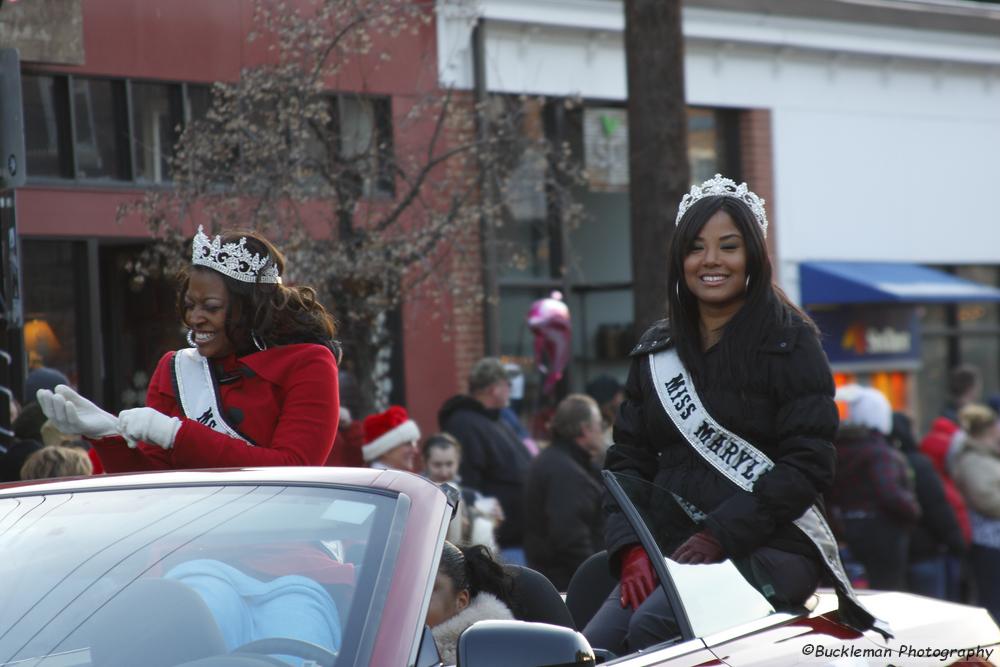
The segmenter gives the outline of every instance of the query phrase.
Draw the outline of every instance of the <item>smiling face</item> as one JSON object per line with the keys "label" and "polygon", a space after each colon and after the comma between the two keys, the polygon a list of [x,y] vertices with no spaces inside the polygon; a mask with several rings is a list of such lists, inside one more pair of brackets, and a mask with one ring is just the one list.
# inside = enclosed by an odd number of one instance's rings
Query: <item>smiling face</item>
{"label": "smiling face", "polygon": [[745,299],[747,274],[747,253],[744,239],[729,213],[719,209],[705,224],[691,245],[683,263],[685,284],[698,301],[699,309],[707,308],[718,311],[736,311]]}
{"label": "smiling face", "polygon": [[234,352],[235,347],[226,334],[225,327],[230,298],[222,276],[213,270],[194,269],[190,273],[187,290],[184,300],[184,321],[192,330],[194,340],[201,355],[210,358],[224,357]]}
{"label": "smiling face", "polygon": [[412,471],[417,451],[417,442],[414,440],[400,444],[379,457],[375,460],[394,470]]}

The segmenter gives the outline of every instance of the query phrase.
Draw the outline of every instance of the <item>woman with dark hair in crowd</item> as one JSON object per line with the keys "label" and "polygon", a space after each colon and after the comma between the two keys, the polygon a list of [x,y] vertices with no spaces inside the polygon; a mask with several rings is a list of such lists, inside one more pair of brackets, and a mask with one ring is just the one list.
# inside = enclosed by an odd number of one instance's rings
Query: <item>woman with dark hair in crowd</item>
{"label": "woman with dark hair in crowd", "polygon": [[511,578],[483,545],[459,546],[445,541],[428,611],[426,622],[431,628],[443,662],[450,665],[456,663],[457,641],[462,632],[476,622],[482,620],[510,620],[514,618],[510,610]]}
{"label": "woman with dark hair in crowd", "polygon": [[180,277],[178,303],[181,319],[188,328],[189,348],[165,354],[158,364],[147,391],[146,407],[124,410],[116,418],[64,385],[38,392],[39,404],[62,433],[84,435],[93,442],[108,472],[144,470],[286,465],[323,465],[336,435],[338,416],[337,348],[334,322],[311,288],[283,285],[284,257],[271,243],[256,233],[228,234],[210,239],[200,227],[193,241],[192,264]]}
{"label": "woman with dark hair in crowd", "polygon": [[[826,523],[815,504],[834,479],[835,453],[832,442],[838,423],[833,380],[813,322],[774,285],[765,241],[767,219],[762,200],[743,185],[717,175],[681,199],[668,258],[668,317],[645,332],[631,354],[632,364],[604,468],[656,484],[665,499],[640,509],[655,524],[663,551],[680,564],[716,563],[729,558],[774,607],[800,606],[813,592],[825,571],[841,593],[841,617],[863,630],[876,621],[854,598]],[[619,653],[644,648],[680,634],[649,558],[622,513],[613,510],[607,521],[606,542],[611,568],[619,583],[583,632],[593,645]]]}

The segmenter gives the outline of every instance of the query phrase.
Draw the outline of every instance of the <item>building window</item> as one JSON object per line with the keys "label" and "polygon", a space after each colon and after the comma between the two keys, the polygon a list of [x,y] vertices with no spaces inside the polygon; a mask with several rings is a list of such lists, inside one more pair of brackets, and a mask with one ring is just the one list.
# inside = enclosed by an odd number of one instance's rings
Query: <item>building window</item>
{"label": "building window", "polygon": [[339,95],[334,111],[334,123],[338,130],[340,158],[348,162],[355,161],[351,169],[357,179],[362,196],[392,196],[395,192],[392,165],[393,147],[391,107],[389,98],[368,97],[353,95]]}
{"label": "building window", "polygon": [[[22,74],[28,178],[56,178],[95,181],[134,182],[141,185],[171,182],[170,164],[181,125],[206,117],[212,102],[212,85],[116,80],[26,73]],[[396,193],[391,98],[343,94],[330,97],[330,125],[317,130],[303,152],[303,178],[321,190],[330,155],[319,142],[327,142],[337,154],[338,167],[345,167],[349,178],[355,179],[358,197],[392,197]],[[211,176],[213,182],[225,183],[232,180],[232,166],[219,163],[218,173]]]}
{"label": "building window", "polygon": [[173,154],[174,146],[179,136],[179,129],[183,121],[181,87],[176,84],[148,83],[133,82],[131,86],[132,126],[136,181],[158,183],[171,180],[169,159]]}
{"label": "building window", "polygon": [[[530,357],[531,339],[523,321],[532,300],[546,296],[552,289],[563,289],[573,318],[574,340],[573,389],[579,389],[602,372],[623,375],[632,336],[631,261],[628,186],[628,138],[627,115],[623,106],[585,105],[567,109],[563,100],[542,101],[527,99],[521,105],[521,131],[530,147],[518,156],[503,193],[504,223],[498,233],[501,257],[499,270],[501,349],[503,355],[520,358]],[[717,172],[733,173],[733,114],[725,110],[694,108],[688,109],[689,155],[692,183],[699,183]],[[573,189],[573,201],[584,210],[583,221],[564,229],[554,199],[546,197],[547,159],[532,147],[543,134],[551,141],[565,141],[583,170],[585,186]]]}
{"label": "building window", "polygon": [[67,83],[66,77],[58,76],[26,74],[22,78],[22,88],[27,166],[29,176],[47,178],[72,178],[72,152]]}
{"label": "building window", "polygon": [[184,103],[185,115],[185,122],[188,123],[205,117],[211,105],[211,96],[212,86],[205,84],[188,84],[185,86],[186,92]]}
{"label": "building window", "polygon": [[[630,229],[627,114],[623,105],[573,105],[562,99],[496,97],[492,102],[516,112],[525,149],[509,158],[510,168],[502,185],[503,223],[497,231],[500,352],[506,359],[520,364],[527,374],[521,416],[526,423],[536,423],[531,407],[546,403],[538,394],[542,378],[535,370],[533,337],[525,321],[532,302],[560,290],[572,317],[572,360],[564,390],[581,392],[588,382],[603,374],[624,380],[628,368],[627,355],[634,342]],[[689,153],[692,183],[701,182],[718,171],[738,175],[736,113],[727,110],[689,108]],[[555,196],[552,186],[565,175],[556,176],[542,146],[547,141],[551,145],[568,145],[573,160],[581,169],[582,182]],[[567,224],[566,208],[582,208],[582,220]]]}
{"label": "building window", "polygon": [[[947,399],[947,380],[950,369],[961,364],[969,364],[978,368],[983,376],[983,400],[1000,392],[1000,303],[963,303],[924,306],[919,309],[921,324],[922,365],[917,378],[920,414],[919,424],[925,432],[932,420],[939,415]],[[1000,287],[1000,266],[962,266],[958,267],[934,267],[978,283]]]}
{"label": "building window", "polygon": [[126,104],[125,83],[120,81],[74,78],[71,85],[74,126],[74,145],[78,179],[129,180],[131,176],[128,146],[128,126]]}
{"label": "building window", "polygon": [[76,333],[84,328],[79,306],[84,302],[83,291],[85,287],[78,280],[84,256],[82,244],[77,242],[24,240],[22,244],[24,301],[24,338],[29,370],[43,366],[54,368],[62,371],[73,384],[80,385],[80,343]]}

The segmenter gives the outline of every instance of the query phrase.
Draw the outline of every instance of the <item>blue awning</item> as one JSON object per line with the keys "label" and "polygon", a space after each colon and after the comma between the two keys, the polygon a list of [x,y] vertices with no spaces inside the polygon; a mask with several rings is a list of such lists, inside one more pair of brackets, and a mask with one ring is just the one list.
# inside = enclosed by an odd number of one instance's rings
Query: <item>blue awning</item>
{"label": "blue awning", "polygon": [[1000,302],[1000,289],[960,278],[941,271],[914,264],[878,262],[802,262],[800,266],[800,291],[802,304],[895,303]]}

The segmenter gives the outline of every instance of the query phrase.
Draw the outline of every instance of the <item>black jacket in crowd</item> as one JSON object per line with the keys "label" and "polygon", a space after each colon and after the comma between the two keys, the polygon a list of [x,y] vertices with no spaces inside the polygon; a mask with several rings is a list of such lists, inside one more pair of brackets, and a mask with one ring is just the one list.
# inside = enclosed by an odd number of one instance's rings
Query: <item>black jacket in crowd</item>
{"label": "black jacket in crowd", "polygon": [[909,556],[911,562],[917,562],[945,554],[960,555],[966,551],[966,545],[953,509],[947,501],[942,482],[931,460],[920,451],[903,449],[903,453],[914,473],[916,495],[922,512],[919,522],[914,527],[911,535]]}
{"label": "black jacket in crowd", "polygon": [[[697,390],[705,409],[724,427],[752,443],[775,463],[774,468],[759,478],[752,493],[745,492],[714,470],[684,439],[668,417],[651,383],[649,356],[672,345],[669,323],[661,321],[647,331],[631,354],[632,364],[614,430],[614,444],[609,450],[604,468],[616,473],[636,474],[687,500],[708,515],[704,525],[720,542],[729,558],[745,557],[762,545],[818,558],[815,548],[793,523],[833,482],[836,456],[832,443],[840,419],[833,399],[834,385],[827,360],[812,329],[800,321],[772,327],[762,340],[747,342],[757,347],[756,361],[746,387],[711,380],[723,375],[717,345],[705,353],[704,369]],[[653,493],[644,512],[666,555],[699,529],[668,493]],[[614,573],[620,568],[620,549],[637,540],[623,515],[608,501],[607,545]]]}
{"label": "black jacket in crowd", "polygon": [[439,427],[454,436],[461,443],[462,453],[459,473],[462,485],[476,489],[485,496],[497,497],[506,517],[497,530],[497,542],[501,547],[521,546],[523,538],[523,485],[531,455],[511,427],[499,417],[499,410],[489,410],[478,401],[466,395],[458,395],[445,402],[438,414]]}
{"label": "black jacket in crowd", "polygon": [[594,553],[603,549],[604,511],[602,504],[603,487],[587,452],[574,442],[556,439],[531,462],[525,484],[524,503],[525,518],[524,533],[524,545],[528,566],[545,574],[558,590],[565,591],[574,572],[581,563]]}

